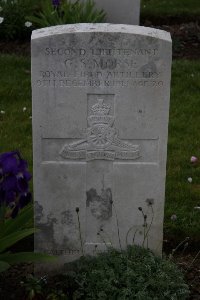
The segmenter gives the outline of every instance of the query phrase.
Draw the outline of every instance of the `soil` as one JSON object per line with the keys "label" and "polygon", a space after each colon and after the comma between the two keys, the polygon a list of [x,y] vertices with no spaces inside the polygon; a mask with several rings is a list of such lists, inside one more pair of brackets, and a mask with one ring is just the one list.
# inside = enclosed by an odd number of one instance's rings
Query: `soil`
{"label": "soil", "polygon": [[3,54],[14,54],[22,56],[30,56],[30,41],[8,41],[0,40],[0,53]]}
{"label": "soil", "polygon": [[[180,254],[174,258],[176,259],[174,259],[177,265],[181,268],[185,275],[185,279],[190,288],[191,295],[190,296],[189,300],[200,300],[200,252],[198,256],[198,252],[195,254],[197,255],[185,254],[186,255]],[[196,255],[196,260],[195,258]]]}
{"label": "soil", "polygon": [[[179,24],[159,25],[153,25],[151,21],[146,20],[142,25],[144,26],[156,28],[164,30],[170,32],[172,36],[173,44],[173,58],[180,59],[180,58],[191,59],[196,59],[200,58],[200,26],[198,22],[183,23]],[[30,56],[30,41],[0,41],[0,53],[23,55]]]}
{"label": "soil", "polygon": [[158,26],[154,26],[148,21],[144,22],[144,26],[152,27],[164,30],[170,32],[172,37],[173,45],[173,58],[176,59],[199,59],[200,57],[200,26],[198,22],[194,22],[178,24],[164,25]]}

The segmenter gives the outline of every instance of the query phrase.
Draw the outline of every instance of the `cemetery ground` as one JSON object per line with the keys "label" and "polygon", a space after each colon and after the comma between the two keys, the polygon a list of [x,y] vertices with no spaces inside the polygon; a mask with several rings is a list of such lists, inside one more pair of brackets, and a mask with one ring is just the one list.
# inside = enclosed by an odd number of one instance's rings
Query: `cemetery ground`
{"label": "cemetery ground", "polygon": [[[200,112],[200,108],[198,104],[200,76],[200,61],[196,60],[176,60],[173,62],[172,75],[171,102],[170,114],[167,169],[166,192],[165,218],[164,229],[165,238],[164,247],[165,251],[169,253],[183,240],[187,237],[190,237],[189,244],[184,255],[179,255],[178,260],[181,266],[186,268],[191,262],[200,248],[200,240],[199,236],[200,228],[199,216],[200,216],[199,202],[200,188],[200,163],[191,164],[190,159],[192,155],[200,158],[200,149],[199,140],[200,124],[199,120]],[[1,152],[15,149],[19,149],[25,158],[28,160],[31,172],[32,160],[31,110],[30,68],[30,58],[16,55],[8,55],[2,54],[0,57],[0,72],[5,75],[1,78],[0,87],[0,92],[1,96],[0,103],[0,120]],[[200,292],[200,287],[198,286],[200,261],[197,258],[193,264],[193,268],[187,273],[195,288]],[[21,276],[21,272],[15,267],[15,276]],[[188,178],[192,178],[192,182],[188,182]],[[179,249],[183,252],[183,246]],[[14,275],[10,272],[8,276]]]}
{"label": "cemetery ground", "polygon": [[[141,0],[141,15],[142,21],[146,19],[150,19],[154,24],[154,25],[159,24],[165,24],[174,23],[184,21],[190,22],[189,21],[199,20],[200,16],[200,10],[199,1],[197,0],[189,0],[191,1],[185,0],[167,0],[169,1],[163,0]],[[167,18],[167,23],[166,21]]]}
{"label": "cemetery ground", "polygon": [[[199,0],[182,1],[180,7],[180,0],[163,1],[159,0],[142,0],[142,21],[145,26],[151,26],[170,31],[173,37],[173,54],[174,58],[172,70],[170,114],[166,187],[165,217],[164,230],[164,252],[168,255],[183,241],[188,237],[190,238],[188,242],[182,244],[175,255],[175,261],[185,272],[187,281],[191,288],[191,299],[200,299],[200,256],[194,259],[200,249],[200,134],[200,108],[199,101],[200,79],[200,31],[197,20],[200,14]],[[29,42],[8,42],[0,41],[1,52],[0,57],[0,71],[2,75],[0,82],[0,152],[19,149],[29,164],[29,168],[32,173],[32,159],[31,88],[29,48]],[[20,268],[16,266],[6,273],[5,279],[7,294],[6,300],[11,295],[13,290],[19,289],[19,283],[25,275],[32,273],[32,264],[23,264]],[[28,240],[15,246],[17,250],[32,249],[32,240]],[[198,157],[198,161],[192,164],[190,160],[192,156]],[[179,12],[179,22],[173,23]],[[165,14],[165,18],[158,17]]]}
{"label": "cemetery ground", "polygon": [[[187,236],[191,237],[191,242],[195,245],[200,246],[199,234],[200,230],[199,216],[200,212],[198,208],[200,204],[199,200],[200,188],[200,163],[190,163],[191,156],[200,157],[200,147],[198,138],[200,130],[200,124],[199,120],[200,108],[197,104],[198,99],[200,76],[200,61],[196,60],[177,60],[173,62],[172,75],[171,98],[168,149],[167,177],[166,184],[165,228],[165,238],[169,240],[174,246]],[[4,75],[0,83],[0,94],[1,92],[0,107],[1,112],[0,117],[1,127],[0,131],[1,141],[1,152],[10,150],[19,149],[25,158],[28,160],[31,172],[32,163],[31,104],[30,73],[30,59],[27,57],[21,57],[14,55],[0,55],[0,71]],[[171,215],[177,215],[176,220],[171,220]],[[188,178],[192,178],[192,182],[188,182]]]}

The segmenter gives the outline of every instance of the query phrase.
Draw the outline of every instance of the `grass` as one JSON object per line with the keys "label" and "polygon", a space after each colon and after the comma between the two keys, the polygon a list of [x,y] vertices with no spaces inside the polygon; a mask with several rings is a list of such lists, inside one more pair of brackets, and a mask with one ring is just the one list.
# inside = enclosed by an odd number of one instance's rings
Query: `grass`
{"label": "grass", "polygon": [[[19,149],[24,156],[28,161],[30,166],[32,166],[32,151],[31,118],[30,120],[31,112],[31,98],[30,75],[30,59],[27,58],[8,55],[2,55],[0,58],[0,71],[2,75],[0,82],[0,111],[5,111],[5,114],[0,114],[0,152],[10,151],[12,150]],[[28,109],[24,112],[22,111],[25,106]]]}
{"label": "grass", "polygon": [[142,0],[141,3],[141,10],[142,18],[161,17],[174,17],[191,18],[191,20],[195,21],[194,17],[200,17],[200,4],[199,0]]}
{"label": "grass", "polygon": [[[180,237],[191,236],[195,239],[200,239],[200,211],[193,208],[200,205],[200,165],[194,167],[190,162],[190,157],[193,155],[200,158],[200,100],[199,96],[200,86],[200,61],[186,61],[180,60],[174,62],[173,66],[172,81],[170,118],[169,127],[168,156],[166,190],[165,230],[167,235],[176,234]],[[177,221],[173,223],[170,219],[171,214],[177,214]],[[191,185],[187,179],[192,176],[193,181]]]}
{"label": "grass", "polygon": [[[167,171],[165,221],[164,227],[166,236],[175,236],[177,233],[180,239],[189,236],[200,242],[200,210],[195,210],[194,206],[200,206],[200,163],[196,167],[191,165],[190,161],[190,157],[194,155],[200,158],[200,100],[199,96],[200,84],[200,61],[186,61],[182,60],[173,62],[170,116]],[[4,110],[6,114],[0,114],[0,152],[10,151],[18,148],[28,161],[32,171],[32,156],[31,117],[31,98],[30,75],[30,59],[12,55],[0,55],[0,73],[3,74],[0,83],[0,110]],[[173,214],[177,214],[177,221],[174,222],[170,219]],[[187,182],[188,177],[193,177],[193,183]],[[23,113],[23,107],[28,109]]]}

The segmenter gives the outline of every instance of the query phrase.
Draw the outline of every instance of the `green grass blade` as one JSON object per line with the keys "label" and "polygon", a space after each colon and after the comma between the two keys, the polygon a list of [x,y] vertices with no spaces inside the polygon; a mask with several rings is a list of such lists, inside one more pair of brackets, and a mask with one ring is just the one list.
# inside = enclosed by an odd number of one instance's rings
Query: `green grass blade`
{"label": "green grass blade", "polygon": [[21,252],[19,253],[13,253],[15,254],[9,253],[1,254],[0,257],[0,261],[6,262],[12,265],[13,264],[19,263],[22,262],[52,262],[56,260],[57,258],[58,257],[47,255],[48,254],[29,252]]}
{"label": "green grass blade", "polygon": [[31,229],[26,229],[18,231],[15,232],[1,239],[0,240],[0,252],[6,251],[5,250],[13,245],[17,242],[28,236],[32,234],[36,231],[34,228],[29,228]]}
{"label": "green grass blade", "polygon": [[18,230],[25,229],[23,228],[29,227],[30,220],[33,219],[33,206],[31,205],[26,206],[15,219],[11,219],[7,220],[2,228],[0,228],[0,238],[6,237],[6,236],[11,234],[15,232]]}

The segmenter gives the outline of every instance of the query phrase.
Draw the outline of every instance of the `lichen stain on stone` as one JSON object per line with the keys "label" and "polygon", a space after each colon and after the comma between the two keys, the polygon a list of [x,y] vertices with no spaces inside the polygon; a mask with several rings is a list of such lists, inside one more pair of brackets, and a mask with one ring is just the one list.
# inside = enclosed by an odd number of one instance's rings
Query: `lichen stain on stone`
{"label": "lichen stain on stone", "polygon": [[67,211],[63,211],[61,214],[61,224],[72,225],[73,223],[73,216],[71,211],[69,210],[65,210]]}
{"label": "lichen stain on stone", "polygon": [[35,235],[35,239],[37,244],[40,245],[40,243],[44,244],[45,243],[51,243],[52,247],[54,246],[52,245],[56,245],[55,241],[54,240],[54,224],[56,224],[58,222],[56,218],[53,217],[52,213],[51,213],[47,215],[47,222],[37,222],[36,225],[39,230]]}
{"label": "lichen stain on stone", "polygon": [[51,247],[54,247],[56,244],[54,240],[54,232],[53,223],[50,223],[50,225],[47,221],[47,223],[41,223],[37,225],[37,227],[39,230],[35,235],[35,240],[37,245],[40,247],[40,244],[44,245],[51,244]]}
{"label": "lichen stain on stone", "polygon": [[102,189],[102,191],[100,195],[99,196],[96,190],[97,189],[91,188],[90,190],[86,192],[87,197],[86,204],[87,208],[89,208],[93,216],[99,220],[107,220],[111,218],[112,216],[112,192],[110,188],[104,189]]}
{"label": "lichen stain on stone", "polygon": [[44,216],[43,211],[43,206],[38,203],[38,201],[36,201],[34,202],[35,212],[35,217],[36,223],[39,223],[40,221],[43,217]]}

